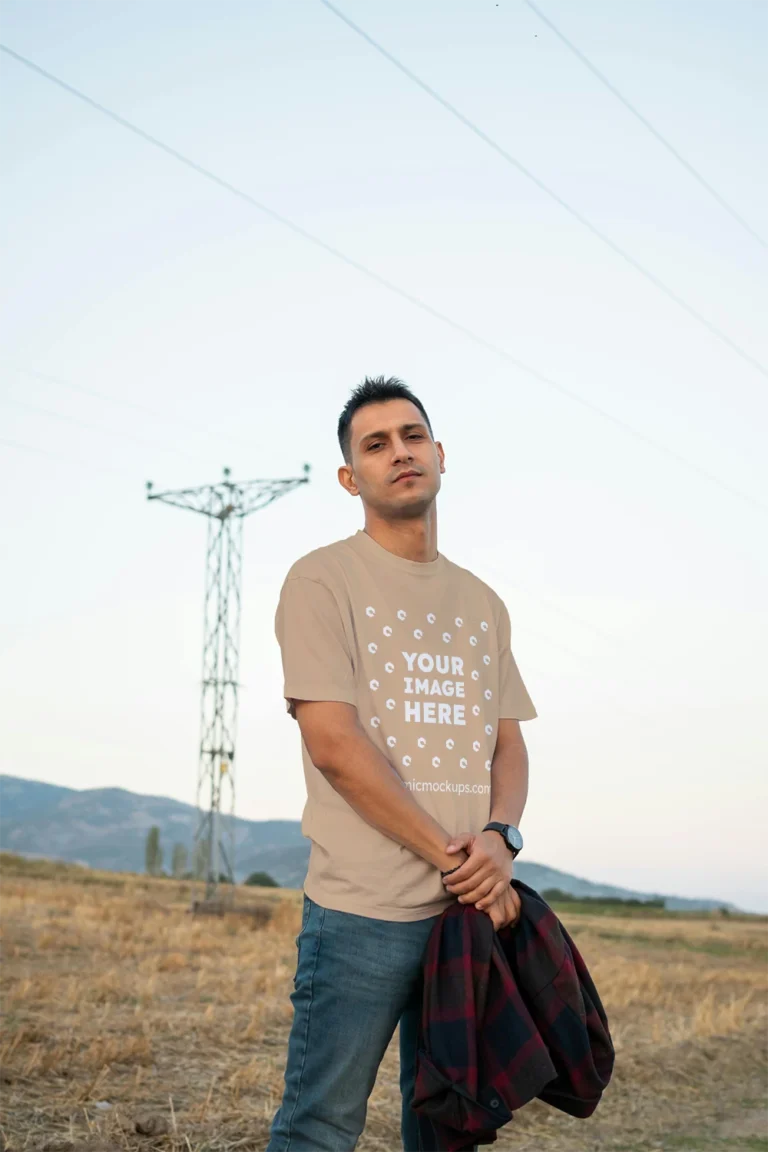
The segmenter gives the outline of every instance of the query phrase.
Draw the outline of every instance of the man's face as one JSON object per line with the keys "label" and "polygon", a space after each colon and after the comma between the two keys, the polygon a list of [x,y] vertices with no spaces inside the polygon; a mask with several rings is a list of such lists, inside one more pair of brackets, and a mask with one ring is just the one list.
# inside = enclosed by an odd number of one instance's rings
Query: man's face
{"label": "man's face", "polygon": [[441,486],[441,474],[444,470],[444,453],[440,443],[433,441],[422,413],[410,400],[395,399],[366,405],[353,414],[350,431],[351,463],[339,468],[339,481],[352,495],[360,495],[365,505],[374,509],[385,519],[406,519],[419,517],[431,506]]}

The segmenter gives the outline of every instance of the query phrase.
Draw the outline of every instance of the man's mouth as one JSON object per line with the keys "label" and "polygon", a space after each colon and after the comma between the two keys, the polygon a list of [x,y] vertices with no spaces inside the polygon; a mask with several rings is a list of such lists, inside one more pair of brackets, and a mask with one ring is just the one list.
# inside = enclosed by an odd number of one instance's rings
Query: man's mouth
{"label": "man's mouth", "polygon": [[415,478],[421,475],[418,471],[409,470],[399,475],[394,482],[395,483],[410,478]]}

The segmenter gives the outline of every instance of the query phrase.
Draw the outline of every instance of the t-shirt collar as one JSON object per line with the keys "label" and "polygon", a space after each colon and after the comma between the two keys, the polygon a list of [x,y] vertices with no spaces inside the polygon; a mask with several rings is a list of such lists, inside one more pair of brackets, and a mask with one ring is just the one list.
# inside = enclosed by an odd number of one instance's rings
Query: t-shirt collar
{"label": "t-shirt collar", "polygon": [[410,574],[420,577],[431,577],[439,575],[445,570],[446,559],[439,551],[436,560],[424,562],[413,561],[392,553],[377,542],[363,530],[358,530],[356,534],[348,538],[348,543],[371,561],[378,564],[384,564],[405,574]]}

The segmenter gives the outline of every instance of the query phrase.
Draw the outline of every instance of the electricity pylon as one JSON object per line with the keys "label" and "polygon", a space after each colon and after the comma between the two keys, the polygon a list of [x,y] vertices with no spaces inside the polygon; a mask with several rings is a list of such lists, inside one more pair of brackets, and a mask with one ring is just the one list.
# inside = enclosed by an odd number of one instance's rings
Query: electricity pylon
{"label": "electricity pylon", "polygon": [[223,874],[234,884],[235,809],[235,748],[238,708],[238,686],[243,522],[246,516],[261,509],[309,480],[310,465],[305,464],[303,477],[278,480],[254,480],[239,484],[232,481],[227,467],[221,483],[170,492],[154,493],[152,483],[147,481],[147,498],[203,514],[208,518],[205,589],[200,744],[197,789],[198,824],[195,839],[195,873],[205,877],[207,901],[217,896],[220,878]]}

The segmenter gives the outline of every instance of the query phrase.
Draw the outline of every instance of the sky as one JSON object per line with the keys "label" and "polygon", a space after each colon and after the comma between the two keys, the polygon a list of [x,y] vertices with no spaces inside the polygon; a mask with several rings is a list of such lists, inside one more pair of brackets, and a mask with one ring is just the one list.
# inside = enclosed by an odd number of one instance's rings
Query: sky
{"label": "sky", "polygon": [[[766,374],[700,323],[417,86],[317,0],[200,3],[4,1],[1,41],[472,334],[438,318],[127,131],[6,55],[1,55],[3,306],[0,321],[0,481],[5,498],[0,680],[0,770],[79,789],[113,786],[195,802],[205,542],[203,517],[145,500],[145,481],[165,490],[216,482],[227,465],[236,479],[298,476],[309,461],[312,481],[245,522],[237,808],[242,817],[300,819],[305,798],[298,729],[285,711],[274,614],[283,577],[299,556],[362,528],[362,507],[339,487],[335,421],[352,388],[368,373],[402,376],[424,403],[447,456],[439,507],[439,551],[492,584],[510,609],[513,651],[539,716],[524,724],[531,783],[522,825],[526,859],[637,890],[729,900],[746,909],[768,911],[765,841],[768,759],[768,476]],[[338,0],[352,19],[547,186],[762,366],[768,364],[766,250],[683,168],[521,0]],[[766,139],[768,6],[752,0],[541,0],[541,10],[763,238],[768,239]]]}

